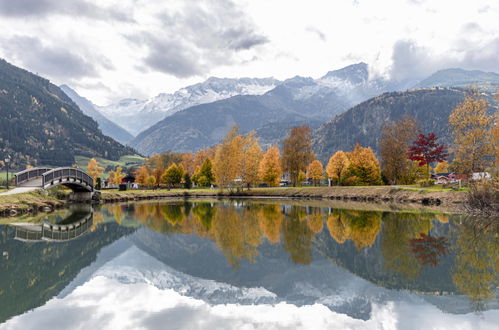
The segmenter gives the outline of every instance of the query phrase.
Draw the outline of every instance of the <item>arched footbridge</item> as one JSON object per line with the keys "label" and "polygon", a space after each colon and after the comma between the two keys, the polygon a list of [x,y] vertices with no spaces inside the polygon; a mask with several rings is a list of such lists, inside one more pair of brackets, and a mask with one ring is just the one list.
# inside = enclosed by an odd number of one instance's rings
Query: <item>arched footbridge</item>
{"label": "arched footbridge", "polygon": [[30,241],[34,242],[39,241],[53,241],[58,242],[70,240],[77,238],[85,234],[90,228],[93,222],[93,213],[88,213],[77,221],[70,224],[53,224],[48,222],[44,222],[39,224],[19,223],[14,223],[15,229],[15,239],[23,241]]}
{"label": "arched footbridge", "polygon": [[45,189],[49,189],[56,186],[63,185],[69,188],[75,192],[93,192],[94,188],[94,179],[81,169],[68,167],[61,167],[59,168],[30,168],[15,174],[15,185],[18,187],[32,187]]}

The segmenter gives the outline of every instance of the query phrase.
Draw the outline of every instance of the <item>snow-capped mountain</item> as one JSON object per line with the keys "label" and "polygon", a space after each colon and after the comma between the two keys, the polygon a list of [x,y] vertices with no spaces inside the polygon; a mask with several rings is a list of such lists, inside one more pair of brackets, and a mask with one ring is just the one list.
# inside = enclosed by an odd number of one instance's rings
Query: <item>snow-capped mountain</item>
{"label": "snow-capped mountain", "polygon": [[162,93],[154,97],[147,100],[127,99],[122,100],[118,103],[98,108],[106,117],[126,129],[131,133],[135,135],[148,128],[164,118],[177,112],[195,105],[204,104],[228,98],[237,95],[261,95],[277,86],[279,81],[272,78],[243,78],[237,79],[212,77],[203,82],[183,88],[172,94]]}
{"label": "snow-capped mountain", "polygon": [[[257,131],[262,127],[269,124],[287,124],[299,121],[303,124],[314,126],[317,121],[326,121],[359,103],[387,91],[397,90],[401,87],[398,83],[376,77],[371,77],[366,63],[357,63],[338,70],[328,72],[325,76],[317,79],[297,76],[286,80],[262,95],[242,96],[237,96],[188,108],[165,118],[140,133],[130,144],[140,152],[147,155],[163,152],[167,150],[181,152],[193,151],[217,144],[234,124],[238,125],[242,132]],[[284,137],[281,130],[273,139],[262,141],[266,144],[275,144]]]}

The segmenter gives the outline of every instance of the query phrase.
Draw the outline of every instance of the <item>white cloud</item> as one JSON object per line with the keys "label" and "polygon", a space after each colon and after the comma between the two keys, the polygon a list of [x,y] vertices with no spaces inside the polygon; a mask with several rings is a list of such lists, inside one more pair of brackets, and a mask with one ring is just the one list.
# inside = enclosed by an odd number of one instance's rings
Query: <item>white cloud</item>
{"label": "white cloud", "polygon": [[[20,47],[4,42],[0,43],[0,56],[13,63],[44,75],[58,84],[69,83],[85,96],[102,105],[124,97],[144,97],[172,91],[204,79],[211,75],[233,77],[248,76],[286,78],[297,74],[318,77],[331,70],[359,61],[369,62],[374,73],[399,76],[431,71],[453,66],[490,71],[498,71],[497,52],[499,36],[499,2],[492,0],[462,1],[445,0],[435,1],[412,0],[348,1],[313,0],[305,2],[278,0],[256,1],[244,0],[202,1],[171,0],[159,2],[140,0],[70,0],[66,1],[44,0],[0,0],[0,39],[27,38],[36,39],[42,50],[51,55],[48,60],[35,60]],[[79,67],[61,75],[64,66],[57,67],[58,58],[69,59]],[[406,72],[404,65],[417,64]],[[410,59],[400,58],[401,52]],[[100,83],[108,88],[96,88]]]}
{"label": "white cloud", "polygon": [[288,303],[249,305],[230,304],[210,305],[201,300],[184,296],[170,289],[162,290],[145,283],[123,284],[118,281],[98,275],[62,299],[54,298],[45,305],[34,310],[13,318],[0,325],[0,329],[62,329],[75,328],[98,329],[162,329],[166,327],[177,329],[339,329],[418,329],[424,328],[439,329],[491,329],[499,323],[499,313],[495,311],[486,311],[482,316],[445,314],[433,306],[404,303],[374,306],[371,318],[366,321],[355,319],[332,311],[325,306],[318,304],[299,307]]}

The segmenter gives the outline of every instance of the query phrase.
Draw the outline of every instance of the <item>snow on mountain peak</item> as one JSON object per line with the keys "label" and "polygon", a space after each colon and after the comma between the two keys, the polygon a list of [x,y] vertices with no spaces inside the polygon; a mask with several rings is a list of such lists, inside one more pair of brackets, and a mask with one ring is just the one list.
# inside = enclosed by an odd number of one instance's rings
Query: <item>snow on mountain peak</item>
{"label": "snow on mountain peak", "polygon": [[210,77],[204,82],[185,87],[172,94],[162,93],[154,97],[147,100],[125,99],[113,104],[99,108],[100,112],[135,135],[146,129],[166,117],[189,107],[201,104],[209,103],[238,95],[261,95],[274,88],[280,82],[272,78],[238,78],[240,79]]}

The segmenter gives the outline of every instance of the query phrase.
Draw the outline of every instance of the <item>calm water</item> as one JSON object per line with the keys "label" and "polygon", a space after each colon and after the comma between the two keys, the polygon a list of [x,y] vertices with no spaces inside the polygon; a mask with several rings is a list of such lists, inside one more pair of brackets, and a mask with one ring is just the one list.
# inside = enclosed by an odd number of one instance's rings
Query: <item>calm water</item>
{"label": "calm water", "polygon": [[486,221],[455,215],[410,211],[381,211],[340,209],[334,204],[315,201],[245,201],[182,201],[112,204],[92,209],[85,206],[19,221],[55,224],[70,229],[64,234],[49,228],[0,225],[0,328],[26,329],[111,328],[172,328],[193,329],[286,328],[423,329],[427,328],[458,329],[497,329],[499,322],[498,279],[498,221]]}

